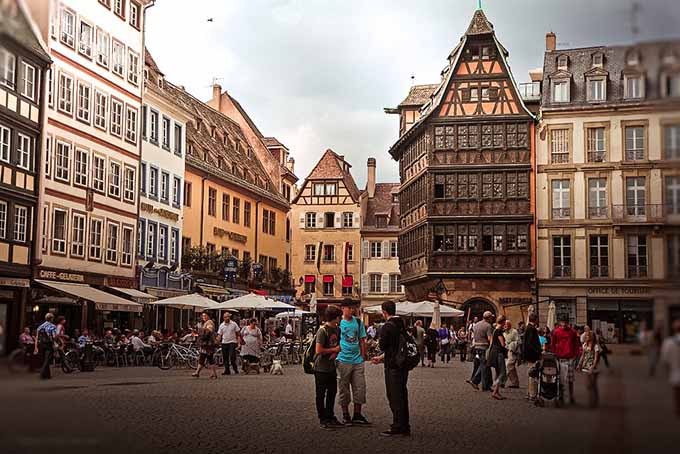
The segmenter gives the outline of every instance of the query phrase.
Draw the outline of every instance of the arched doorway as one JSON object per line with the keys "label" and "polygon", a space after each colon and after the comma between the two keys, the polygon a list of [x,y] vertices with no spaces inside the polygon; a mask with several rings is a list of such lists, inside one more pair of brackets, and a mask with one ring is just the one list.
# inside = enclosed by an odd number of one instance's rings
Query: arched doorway
{"label": "arched doorway", "polygon": [[484,312],[487,311],[493,312],[494,316],[497,314],[497,309],[492,303],[485,299],[479,298],[474,298],[469,300],[464,303],[461,309],[464,311],[467,320],[469,310],[469,321],[473,321],[476,316],[481,321]]}

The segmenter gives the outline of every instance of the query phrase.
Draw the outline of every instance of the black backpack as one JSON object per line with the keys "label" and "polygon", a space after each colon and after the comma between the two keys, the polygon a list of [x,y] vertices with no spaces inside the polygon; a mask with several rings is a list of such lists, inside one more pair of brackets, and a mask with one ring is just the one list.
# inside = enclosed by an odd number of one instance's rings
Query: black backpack
{"label": "black backpack", "polygon": [[[314,374],[314,362],[316,355],[316,340],[318,333],[317,333],[306,348],[303,355],[302,361],[303,369],[306,374]],[[323,326],[319,329],[325,329]]]}
{"label": "black backpack", "polygon": [[409,371],[415,368],[420,363],[420,354],[414,338],[404,329],[402,329],[399,335],[399,342],[397,351],[394,358],[395,365],[399,368],[404,368]]}

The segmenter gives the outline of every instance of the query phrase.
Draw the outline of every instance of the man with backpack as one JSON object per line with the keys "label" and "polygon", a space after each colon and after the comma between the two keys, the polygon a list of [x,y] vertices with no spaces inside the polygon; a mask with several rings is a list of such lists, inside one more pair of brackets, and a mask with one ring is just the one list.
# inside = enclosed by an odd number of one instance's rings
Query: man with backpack
{"label": "man with backpack", "polygon": [[[351,300],[344,300],[341,306],[343,316],[340,322],[340,344],[341,350],[337,357],[336,367],[339,374],[339,399],[343,414],[343,424],[348,425],[369,425],[368,421],[361,413],[362,405],[366,403],[366,384],[364,362],[367,356],[366,351],[366,330],[361,320],[353,315],[353,306]],[[354,411],[351,417],[349,413],[350,400],[354,402]]]}
{"label": "man with backpack", "polygon": [[393,422],[390,429],[381,433],[381,436],[410,436],[410,432],[407,383],[409,370],[416,366],[420,359],[415,342],[411,336],[407,334],[403,320],[396,316],[396,305],[394,301],[387,301],[381,304],[382,314],[386,321],[380,331],[379,344],[383,354],[374,358],[373,363],[378,364],[384,361],[386,392],[390,407],[393,414]]}
{"label": "man with backpack", "polygon": [[339,343],[339,332],[338,325],[343,312],[335,306],[328,306],[325,311],[325,324],[319,328],[314,341],[315,345],[314,370],[316,394],[316,406],[321,428],[326,429],[337,429],[345,426],[335,417],[334,411],[335,399],[337,391],[336,358],[341,351],[341,347]]}
{"label": "man with backpack", "polygon": [[34,354],[40,353],[43,358],[43,362],[40,374],[40,379],[51,379],[51,373],[50,368],[54,354],[54,344],[56,340],[57,332],[57,327],[52,322],[55,316],[51,313],[47,313],[45,316],[45,322],[38,327],[35,341]]}

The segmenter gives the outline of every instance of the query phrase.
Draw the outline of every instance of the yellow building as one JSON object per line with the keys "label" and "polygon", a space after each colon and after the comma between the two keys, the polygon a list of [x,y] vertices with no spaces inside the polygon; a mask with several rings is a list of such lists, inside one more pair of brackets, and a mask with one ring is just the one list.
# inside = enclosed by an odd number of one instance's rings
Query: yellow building
{"label": "yellow building", "polygon": [[[289,206],[288,201],[282,196],[250,145],[241,127],[228,117],[200,101],[179,87],[173,87],[175,99],[194,119],[186,124],[187,148],[184,179],[182,248],[184,255],[193,247],[199,246],[205,248],[207,252],[236,257],[241,261],[260,262],[263,267],[265,282],[271,279],[286,263],[286,240],[285,221]],[[182,263],[188,268],[190,264]]]}
{"label": "yellow building", "polygon": [[350,172],[351,165],[341,156],[329,149],[324,154],[304,182],[293,200],[291,208],[291,241],[293,245],[291,260],[293,278],[296,285],[300,285],[298,295],[307,301],[315,293],[318,304],[317,309],[322,310],[327,304],[338,303],[345,299],[351,299],[355,304],[359,304],[359,277],[361,272],[359,251],[361,218],[360,193]]}
{"label": "yellow building", "polygon": [[680,313],[679,281],[680,263],[680,115],[677,104],[680,93],[680,73],[677,69],[680,56],[680,41],[629,46],[601,46],[582,49],[555,49],[555,34],[549,33],[546,38],[543,83],[542,119],[537,136],[537,276],[539,284],[539,316],[544,324],[551,303],[574,323],[600,329],[609,342],[635,342],[642,325],[668,328],[667,322]]}

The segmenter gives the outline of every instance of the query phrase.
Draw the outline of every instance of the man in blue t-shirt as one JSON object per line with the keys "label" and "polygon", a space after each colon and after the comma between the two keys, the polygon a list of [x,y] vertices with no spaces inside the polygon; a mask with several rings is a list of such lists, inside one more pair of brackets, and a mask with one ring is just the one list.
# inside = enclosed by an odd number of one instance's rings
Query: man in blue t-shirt
{"label": "man in blue t-shirt", "polygon": [[[366,384],[364,366],[366,358],[366,331],[363,322],[353,315],[353,305],[350,300],[346,300],[341,304],[343,315],[340,324],[340,342],[341,350],[336,359],[336,368],[339,374],[339,399],[343,414],[343,423],[347,425],[365,425],[370,424],[361,412],[362,405],[366,403]],[[350,400],[354,402],[354,413],[350,418],[349,409]]]}

